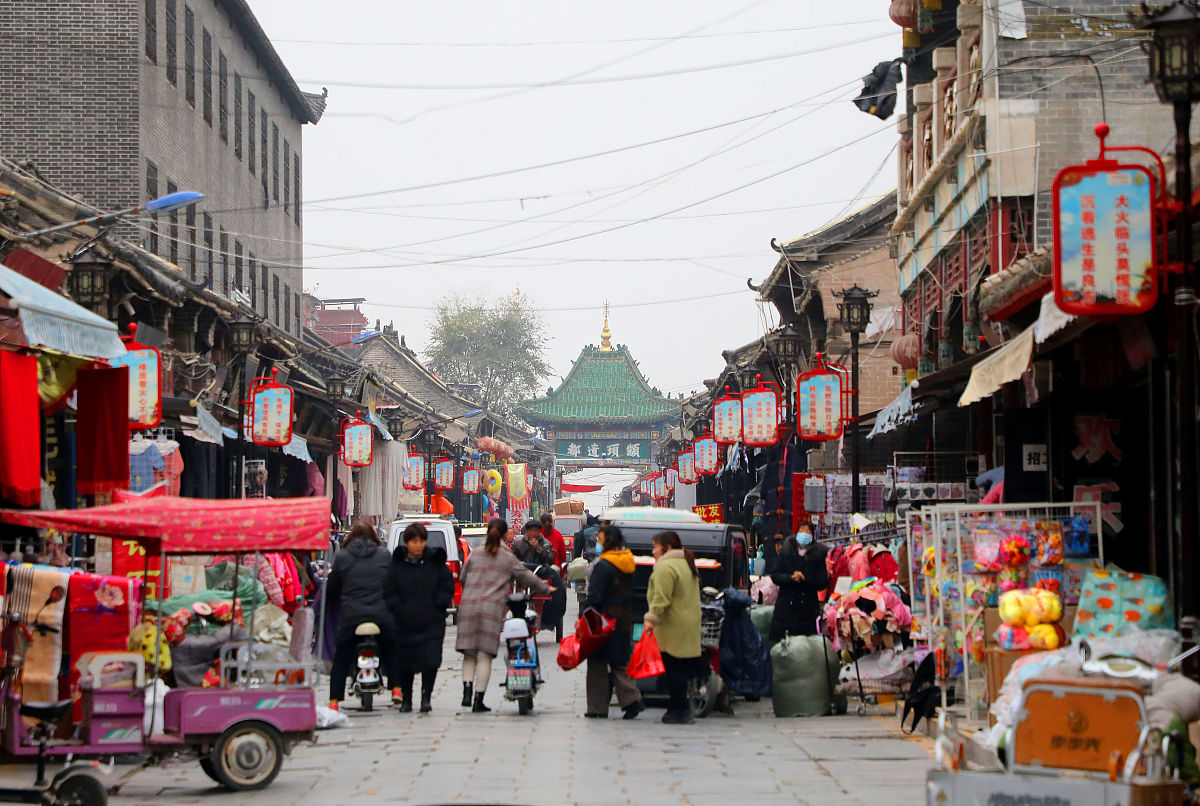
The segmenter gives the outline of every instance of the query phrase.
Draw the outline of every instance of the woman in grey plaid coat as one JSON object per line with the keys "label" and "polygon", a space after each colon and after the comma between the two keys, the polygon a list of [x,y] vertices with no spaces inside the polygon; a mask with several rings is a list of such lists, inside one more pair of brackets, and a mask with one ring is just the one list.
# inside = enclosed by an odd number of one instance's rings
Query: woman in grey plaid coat
{"label": "woman in grey plaid coat", "polygon": [[504,616],[512,583],[516,581],[545,596],[554,589],[526,568],[502,543],[509,524],[498,518],[490,521],[484,546],[470,554],[461,575],[462,593],[458,614],[456,649],[463,654],[463,707],[471,706],[475,713],[491,711],[483,702],[490,676],[492,663],[499,650]]}

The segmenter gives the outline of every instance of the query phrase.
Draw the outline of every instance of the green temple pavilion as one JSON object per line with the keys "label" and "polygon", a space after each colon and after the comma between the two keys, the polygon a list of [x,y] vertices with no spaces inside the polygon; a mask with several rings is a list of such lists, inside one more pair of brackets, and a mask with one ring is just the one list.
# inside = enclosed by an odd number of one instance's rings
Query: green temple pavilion
{"label": "green temple pavilion", "polygon": [[613,347],[606,313],[600,347],[585,346],[558,389],[550,388],[545,397],[522,401],[515,411],[529,423],[545,429],[546,440],[553,443],[559,465],[650,468],[654,446],[666,424],[679,419],[680,403],[663,396],[646,381],[626,345]]}

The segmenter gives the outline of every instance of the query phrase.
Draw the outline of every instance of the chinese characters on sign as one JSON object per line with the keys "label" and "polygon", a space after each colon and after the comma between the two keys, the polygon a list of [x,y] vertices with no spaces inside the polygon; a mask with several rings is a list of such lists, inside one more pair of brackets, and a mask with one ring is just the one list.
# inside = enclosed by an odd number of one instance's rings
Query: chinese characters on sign
{"label": "chinese characters on sign", "polygon": [[422,454],[411,453],[408,457],[402,484],[405,489],[412,490],[423,490],[425,485],[426,472],[425,467],[425,458]]}
{"label": "chinese characters on sign", "polygon": [[434,466],[434,480],[435,488],[439,490],[451,490],[455,485],[455,466],[454,461],[448,458],[443,458],[435,461]]}
{"label": "chinese characters on sign", "polygon": [[779,418],[777,393],[773,390],[761,386],[744,394],[742,400],[742,439],[747,446],[763,446],[774,445],[778,440],[778,430]]}
{"label": "chinese characters on sign", "polygon": [[263,384],[253,390],[251,396],[250,440],[255,444],[269,446],[283,446],[288,444],[292,438],[293,393],[289,386],[278,384]]}
{"label": "chinese characters on sign", "polygon": [[707,504],[692,507],[692,511],[700,516],[703,522],[719,524],[723,522],[722,504]]}
{"label": "chinese characters on sign", "polygon": [[727,396],[720,398],[714,402],[713,409],[714,437],[719,445],[733,444],[741,440],[742,416],[742,401],[739,397],[728,396],[728,387],[726,387]]}
{"label": "chinese characters on sign", "polygon": [[528,480],[526,472],[526,466],[523,462],[522,464],[510,464],[506,466],[508,481],[508,492],[510,500],[515,499],[524,499],[528,494]]}
{"label": "chinese characters on sign", "polygon": [[1054,181],[1054,281],[1055,301],[1063,311],[1074,314],[1141,314],[1152,307],[1157,299],[1154,214],[1155,181],[1148,169],[1106,161],[1101,165],[1070,166],[1059,172]]}
{"label": "chinese characters on sign", "polygon": [[688,451],[678,455],[678,482],[682,484],[695,484],[698,480],[698,476],[696,472],[695,455],[694,451]]}
{"label": "chinese characters on sign", "polygon": [[343,461],[347,466],[356,467],[362,467],[371,465],[373,450],[373,439],[372,426],[359,420],[348,420],[343,427]]}
{"label": "chinese characters on sign", "polygon": [[158,350],[151,347],[143,347],[130,343],[127,353],[109,360],[110,366],[128,366],[130,387],[129,402],[129,415],[131,429],[144,429],[156,427],[162,420],[161,393],[161,364]]}
{"label": "chinese characters on sign", "polygon": [[475,469],[468,469],[463,472],[462,477],[462,481],[463,493],[471,495],[478,494],[480,489],[480,478],[479,471]]}
{"label": "chinese characters on sign", "polygon": [[842,398],[842,386],[841,377],[834,372],[819,371],[807,373],[799,378],[797,393],[799,414],[798,425],[800,438],[812,440],[832,440],[841,436],[843,425]]}
{"label": "chinese characters on sign", "polygon": [[560,460],[585,464],[591,462],[600,463],[644,465],[649,463],[650,449],[650,441],[580,440],[573,440],[558,439],[557,444],[557,454]]}
{"label": "chinese characters on sign", "polygon": [[710,436],[695,440],[695,465],[698,475],[715,475],[719,467],[719,448],[715,440]]}

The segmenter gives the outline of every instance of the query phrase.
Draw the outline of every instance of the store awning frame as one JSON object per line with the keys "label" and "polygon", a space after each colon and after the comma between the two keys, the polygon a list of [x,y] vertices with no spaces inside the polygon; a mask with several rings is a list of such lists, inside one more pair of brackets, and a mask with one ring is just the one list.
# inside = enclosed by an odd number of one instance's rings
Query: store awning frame
{"label": "store awning frame", "polygon": [[11,298],[11,304],[16,310],[27,346],[52,350],[64,354],[89,358],[108,359],[124,354],[126,349],[119,336],[116,324],[103,318],[50,289],[0,263],[0,289]]}
{"label": "store awning frame", "polygon": [[965,407],[989,397],[1006,384],[1020,379],[1030,365],[1035,344],[1035,325],[1031,325],[1020,334],[973,367],[965,389],[958,402],[958,407]]}
{"label": "store awning frame", "polygon": [[876,415],[873,427],[866,439],[871,439],[878,435],[889,433],[916,420],[917,414],[913,399],[913,392],[917,381],[913,381],[906,385],[902,392]]}

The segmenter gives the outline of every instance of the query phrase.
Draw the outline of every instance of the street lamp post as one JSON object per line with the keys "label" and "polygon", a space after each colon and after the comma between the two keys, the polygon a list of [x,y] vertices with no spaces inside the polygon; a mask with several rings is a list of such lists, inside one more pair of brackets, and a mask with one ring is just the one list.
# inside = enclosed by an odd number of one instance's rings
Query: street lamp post
{"label": "street lamp post", "polygon": [[1162,102],[1173,104],[1176,135],[1175,148],[1175,196],[1179,204],[1176,229],[1178,252],[1183,271],[1170,275],[1169,286],[1174,304],[1170,321],[1174,335],[1175,369],[1175,417],[1177,426],[1178,473],[1172,499],[1179,502],[1177,537],[1180,549],[1182,579],[1176,581],[1181,613],[1195,613],[1200,602],[1194,582],[1195,546],[1197,535],[1197,443],[1194,333],[1196,296],[1193,273],[1192,192],[1190,129],[1193,103],[1200,99],[1200,8],[1194,0],[1177,0],[1166,7],[1151,10],[1145,4],[1129,15],[1136,26],[1151,31],[1153,37],[1143,45],[1149,56],[1149,78]]}
{"label": "street lamp post", "polygon": [[851,429],[852,457],[852,512],[859,512],[861,507],[860,488],[861,454],[860,445],[859,413],[860,407],[859,382],[859,337],[868,327],[872,306],[870,299],[878,295],[876,291],[868,291],[856,285],[851,288],[833,292],[841,300],[838,304],[840,322],[850,335],[852,364],[851,375],[852,398]]}
{"label": "street lamp post", "polygon": [[245,410],[248,387],[249,356],[255,350],[258,322],[242,312],[237,318],[230,323],[230,345],[234,353],[241,358],[240,387],[238,399],[237,444],[236,450],[237,462],[236,481],[239,499],[245,497],[244,471],[245,425]]}
{"label": "street lamp post", "polygon": [[107,213],[104,213],[41,229],[15,235],[15,240],[30,240],[39,236],[69,229],[78,226],[93,226],[104,227],[115,223],[121,216],[139,212],[146,212],[154,214],[165,213],[195,204],[205,198],[204,194],[194,191],[178,191],[142,204]]}

